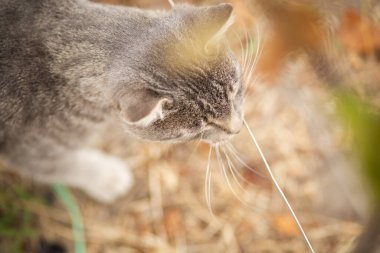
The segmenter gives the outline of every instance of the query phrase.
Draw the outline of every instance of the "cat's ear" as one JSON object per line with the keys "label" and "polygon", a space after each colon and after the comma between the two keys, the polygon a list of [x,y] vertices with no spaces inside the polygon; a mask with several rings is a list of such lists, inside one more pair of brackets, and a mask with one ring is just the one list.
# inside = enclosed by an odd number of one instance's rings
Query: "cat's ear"
{"label": "cat's ear", "polygon": [[234,22],[234,16],[232,15],[233,7],[231,4],[229,4],[223,3],[225,4],[220,4],[215,6],[207,7],[207,20],[208,24],[206,25],[209,35],[209,41],[218,41],[226,32],[229,28]]}
{"label": "cat's ear", "polygon": [[[226,3],[217,5],[204,7],[195,7],[187,5],[177,5],[173,7],[173,11],[174,17],[181,20],[179,27],[184,34],[188,34],[190,39],[199,42],[203,45],[195,45],[205,47],[203,46],[211,41],[219,41],[224,35],[229,28],[234,22],[233,7],[231,4]],[[175,23],[177,20],[175,18]]]}
{"label": "cat's ear", "polygon": [[152,91],[147,89],[140,89],[131,92],[124,96],[123,95],[122,101],[119,101],[120,109],[124,120],[127,124],[136,125],[134,126],[144,127],[148,126],[157,120],[163,120],[164,116],[163,107],[165,103],[170,103],[171,101],[169,99],[160,97],[159,95]]}

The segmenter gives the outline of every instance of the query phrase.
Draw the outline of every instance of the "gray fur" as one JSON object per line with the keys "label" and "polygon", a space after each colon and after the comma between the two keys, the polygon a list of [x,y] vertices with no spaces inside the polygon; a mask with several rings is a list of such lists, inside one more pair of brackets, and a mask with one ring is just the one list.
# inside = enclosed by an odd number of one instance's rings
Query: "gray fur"
{"label": "gray fur", "polygon": [[[45,179],[47,175],[59,175],[75,164],[69,157],[77,157],[86,142],[87,135],[95,130],[98,125],[114,115],[119,115],[128,131],[139,138],[156,141],[187,141],[203,137],[211,142],[223,140],[235,132],[230,126],[232,115],[236,112],[241,119],[241,88],[238,64],[224,41],[210,41],[231,15],[231,7],[226,5],[211,7],[195,7],[188,5],[180,5],[168,12],[150,11],[92,3],[84,0],[0,0],[0,156],[24,173]],[[143,125],[131,121],[140,119],[145,115],[150,117]],[[160,117],[152,114],[155,109],[159,110]],[[55,176],[52,181],[64,181]]]}

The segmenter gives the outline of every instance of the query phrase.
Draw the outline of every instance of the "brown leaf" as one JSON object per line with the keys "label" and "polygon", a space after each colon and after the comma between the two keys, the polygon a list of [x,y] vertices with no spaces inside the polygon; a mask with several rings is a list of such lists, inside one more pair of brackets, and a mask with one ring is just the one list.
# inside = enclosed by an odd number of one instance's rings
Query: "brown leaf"
{"label": "brown leaf", "polygon": [[375,54],[377,50],[380,50],[380,29],[372,20],[365,16],[361,15],[354,10],[347,10],[343,16],[340,28],[338,32],[338,36],[345,47],[351,52],[365,57]]}
{"label": "brown leaf", "polygon": [[290,214],[275,214],[272,219],[273,225],[277,232],[281,235],[287,237],[291,237],[298,236],[300,233],[296,224],[293,218]]}
{"label": "brown leaf", "polygon": [[282,68],[284,61],[292,52],[296,52],[302,49],[311,52],[316,52],[321,51],[325,37],[325,28],[322,24],[323,17],[316,8],[305,4],[297,4],[289,2],[257,0],[264,13],[268,20],[269,24],[270,32],[266,32],[266,37],[264,43],[263,53],[259,62],[258,71],[261,74],[268,77],[269,81],[275,81]]}
{"label": "brown leaf", "polygon": [[[273,187],[271,180],[266,177],[262,176],[265,175],[265,172],[262,172],[257,169],[258,172],[252,171],[251,169],[247,168],[245,168],[242,173],[243,178],[249,182],[250,182],[255,185],[261,187],[259,188],[271,190]],[[256,169],[255,166],[250,165],[251,168]]]}
{"label": "brown leaf", "polygon": [[175,240],[176,236],[182,233],[183,231],[182,221],[182,217],[181,212],[176,208],[173,207],[165,209],[164,218],[164,223],[168,236],[171,240]]}

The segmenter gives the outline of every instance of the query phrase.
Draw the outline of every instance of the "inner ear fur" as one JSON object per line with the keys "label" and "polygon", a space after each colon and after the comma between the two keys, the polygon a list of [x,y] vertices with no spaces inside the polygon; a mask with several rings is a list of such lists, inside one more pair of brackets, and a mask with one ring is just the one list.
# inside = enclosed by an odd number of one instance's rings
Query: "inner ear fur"
{"label": "inner ear fur", "polygon": [[120,109],[125,122],[129,124],[143,127],[151,124],[157,120],[163,120],[164,116],[163,107],[164,103],[171,101],[167,98],[165,98],[153,91],[148,89],[139,89],[130,91],[127,95],[123,96],[119,102],[120,104]]}

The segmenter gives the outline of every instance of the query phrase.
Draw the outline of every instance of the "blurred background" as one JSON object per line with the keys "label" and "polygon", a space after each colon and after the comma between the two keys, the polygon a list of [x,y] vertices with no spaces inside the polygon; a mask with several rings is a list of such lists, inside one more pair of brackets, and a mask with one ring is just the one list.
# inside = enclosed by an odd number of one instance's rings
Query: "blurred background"
{"label": "blurred background", "polygon": [[[245,105],[245,118],[255,134],[279,182],[292,205],[317,252],[375,252],[379,242],[380,216],[380,4],[370,0],[319,0],[232,0],[236,21],[227,36],[244,69],[252,70],[252,80],[246,80],[247,90]],[[205,181],[209,147],[203,143],[173,144],[143,143],[126,137],[124,133],[110,132],[97,141],[97,145],[106,151],[120,156],[133,167],[136,183],[131,192],[112,205],[103,205],[95,202],[79,191],[62,187],[42,186],[5,170],[4,165],[0,171],[0,253],[34,252],[41,253],[82,252],[97,253],[150,253],[259,252],[308,252],[307,246],[281,197],[265,171],[264,165],[247,132],[243,130],[232,142],[234,149],[227,151],[235,168],[224,175],[214,157],[211,162],[211,213],[205,199]],[[170,10],[170,5],[165,0],[101,0],[113,4]],[[190,0],[186,3],[198,5],[218,4],[222,1]]]}

